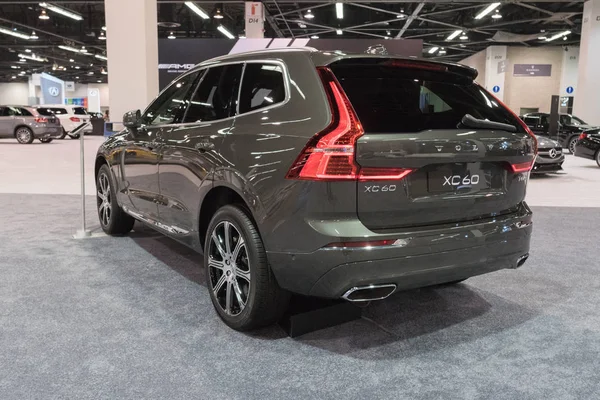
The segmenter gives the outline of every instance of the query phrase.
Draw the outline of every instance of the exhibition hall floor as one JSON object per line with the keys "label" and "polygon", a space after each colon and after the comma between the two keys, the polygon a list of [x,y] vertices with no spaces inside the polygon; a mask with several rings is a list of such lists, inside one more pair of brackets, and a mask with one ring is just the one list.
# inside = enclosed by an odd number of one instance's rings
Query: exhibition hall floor
{"label": "exhibition hall floor", "polygon": [[[167,238],[139,226],[129,237],[114,238],[101,235],[84,241],[70,238],[79,225],[78,142],[68,140],[25,146],[2,140],[0,144],[0,355],[0,399],[73,398],[337,399],[409,398],[414,399],[590,399],[600,397],[600,261],[597,230],[600,221],[600,169],[592,162],[568,155],[564,174],[533,178],[529,186],[528,201],[535,213],[531,257],[521,269],[502,271],[474,278],[455,286],[429,288],[400,293],[366,308],[362,319],[290,340],[277,326],[246,335],[227,328],[213,310],[204,281],[201,256]],[[103,138],[90,137],[85,139],[89,181],[93,183],[93,154]],[[87,222],[98,231],[93,197],[89,196]]]}

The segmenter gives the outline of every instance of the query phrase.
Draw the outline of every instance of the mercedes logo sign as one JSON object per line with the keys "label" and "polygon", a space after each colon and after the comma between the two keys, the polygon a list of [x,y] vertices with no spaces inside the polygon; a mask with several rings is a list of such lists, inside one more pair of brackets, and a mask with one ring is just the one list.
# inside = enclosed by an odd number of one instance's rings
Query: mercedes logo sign
{"label": "mercedes logo sign", "polygon": [[549,157],[551,158],[555,158],[557,156],[557,152],[556,149],[551,149],[549,152]]}
{"label": "mercedes logo sign", "polygon": [[59,95],[60,91],[58,87],[49,87],[48,90],[48,92],[51,96],[56,97]]}
{"label": "mercedes logo sign", "polygon": [[93,97],[98,96],[99,92],[97,89],[90,89],[88,95],[89,93],[89,96]]}

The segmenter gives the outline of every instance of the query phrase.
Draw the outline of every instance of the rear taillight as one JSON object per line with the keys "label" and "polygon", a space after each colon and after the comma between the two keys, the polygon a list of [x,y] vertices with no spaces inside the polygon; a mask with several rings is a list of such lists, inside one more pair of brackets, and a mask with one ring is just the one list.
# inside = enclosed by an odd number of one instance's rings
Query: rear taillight
{"label": "rear taillight", "polygon": [[330,69],[325,67],[317,68],[327,96],[333,119],[326,129],[316,135],[309,141],[288,172],[286,179],[294,179],[328,181],[361,180],[394,180],[401,179],[413,171],[408,169],[390,168],[361,168],[355,161],[356,140],[365,133],[363,128],[353,108],[339,83]]}
{"label": "rear taillight", "polygon": [[521,173],[530,171],[534,164],[534,160],[528,162],[515,164],[511,164],[511,168],[514,173]]}
{"label": "rear taillight", "polygon": [[579,137],[579,140],[582,140],[587,138],[588,136],[588,134],[584,132],[585,133],[581,133]]}
{"label": "rear taillight", "polygon": [[69,119],[73,122],[81,122],[81,119],[77,117],[70,117]]}
{"label": "rear taillight", "polygon": [[36,117],[35,120],[36,123],[47,123],[48,121],[48,119],[44,117]]}

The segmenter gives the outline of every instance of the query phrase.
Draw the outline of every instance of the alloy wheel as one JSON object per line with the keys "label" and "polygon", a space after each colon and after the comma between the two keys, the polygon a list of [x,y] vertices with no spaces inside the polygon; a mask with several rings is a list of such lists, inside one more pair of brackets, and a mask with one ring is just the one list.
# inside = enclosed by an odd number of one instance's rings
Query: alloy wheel
{"label": "alloy wheel", "polygon": [[223,221],[216,226],[211,234],[209,247],[208,262],[210,282],[210,288],[220,308],[228,315],[234,316],[239,314],[243,311],[247,304],[251,286],[250,264],[245,240],[240,231],[232,222]]}
{"label": "alloy wheel", "polygon": [[577,140],[576,139],[572,139],[569,143],[569,150],[571,154],[575,154],[575,149]]}
{"label": "alloy wheel", "polygon": [[23,143],[29,143],[31,140],[31,136],[32,134],[30,130],[26,128],[21,128],[17,130],[16,135],[18,142]]}
{"label": "alloy wheel", "polygon": [[111,220],[112,214],[111,195],[109,178],[104,172],[99,175],[98,181],[97,202],[99,215],[101,223],[105,226],[108,226]]}

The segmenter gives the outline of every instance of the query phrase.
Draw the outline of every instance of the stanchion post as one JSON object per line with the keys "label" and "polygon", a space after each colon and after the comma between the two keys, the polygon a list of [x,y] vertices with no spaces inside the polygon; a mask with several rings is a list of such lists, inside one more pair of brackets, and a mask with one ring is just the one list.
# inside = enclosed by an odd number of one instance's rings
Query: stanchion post
{"label": "stanchion post", "polygon": [[91,232],[86,229],[86,221],[85,192],[85,175],[84,138],[84,129],[80,129],[80,163],[81,185],[81,229],[76,231],[74,238],[79,239],[86,238],[91,236]]}

